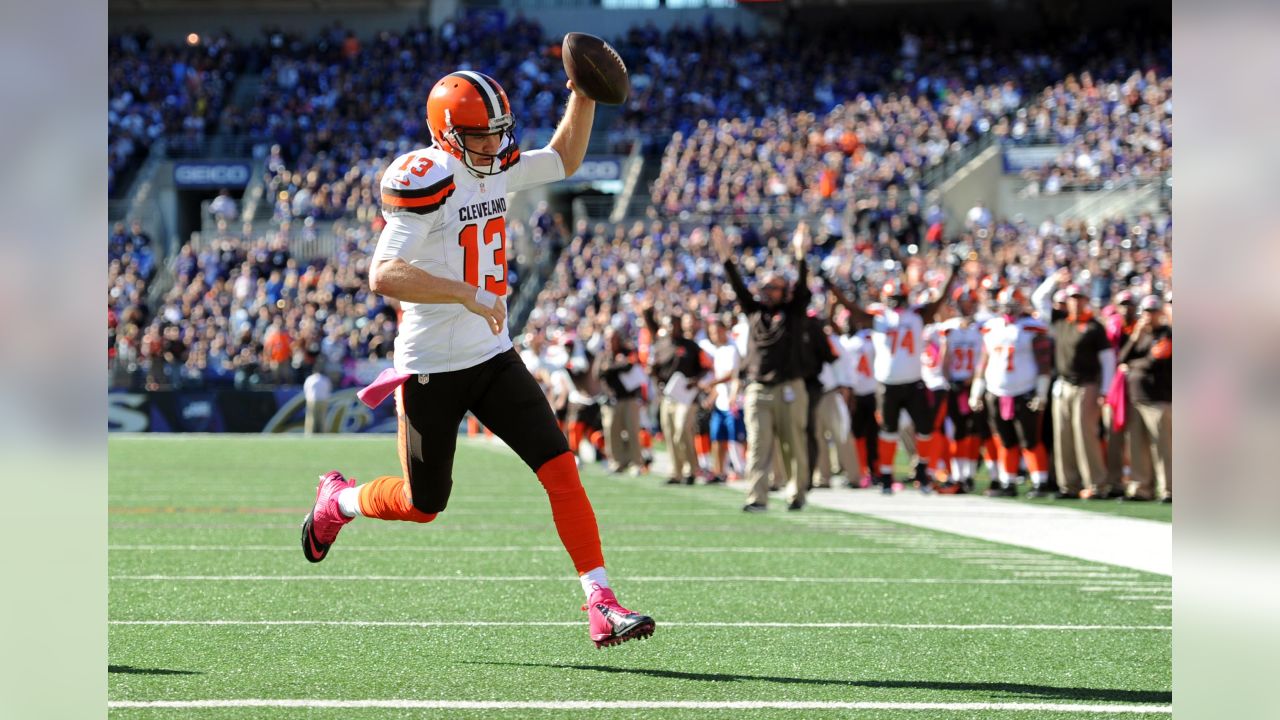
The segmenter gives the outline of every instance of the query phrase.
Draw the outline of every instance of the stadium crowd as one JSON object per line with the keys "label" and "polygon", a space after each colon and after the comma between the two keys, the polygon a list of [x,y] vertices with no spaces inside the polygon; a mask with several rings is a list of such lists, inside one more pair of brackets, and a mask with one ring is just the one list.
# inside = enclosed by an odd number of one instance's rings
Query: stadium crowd
{"label": "stadium crowd", "polygon": [[1088,73],[1069,77],[1044,90],[1029,106],[1018,111],[1015,121],[996,129],[1010,142],[1064,145],[1063,153],[1045,166],[1025,172],[1033,192],[1055,193],[1067,189],[1098,189],[1110,180],[1158,178],[1172,169],[1172,78],[1152,71],[1134,72],[1122,81],[1098,82]]}
{"label": "stadium crowd", "polygon": [[172,144],[195,143],[215,132],[223,115],[236,116],[237,110],[227,107],[229,90],[245,67],[245,60],[239,47],[231,37],[223,35],[208,38],[199,46],[155,42],[148,31],[141,29],[108,36],[108,192],[113,196],[124,187],[117,181],[126,178],[145,156],[152,143],[161,138]]}

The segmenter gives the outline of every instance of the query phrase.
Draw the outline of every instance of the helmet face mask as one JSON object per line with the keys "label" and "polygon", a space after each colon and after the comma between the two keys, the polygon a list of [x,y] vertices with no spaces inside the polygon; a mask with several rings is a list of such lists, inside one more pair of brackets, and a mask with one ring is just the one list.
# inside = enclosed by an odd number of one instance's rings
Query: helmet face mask
{"label": "helmet face mask", "polygon": [[[472,173],[485,176],[496,175],[504,170],[502,160],[516,145],[514,134],[514,119],[509,116],[504,116],[505,122],[499,129],[487,129],[472,127],[450,127],[442,135],[446,150],[460,159]],[[469,137],[488,137],[500,134],[502,138],[496,153],[490,153],[468,148],[465,139]],[[473,162],[473,156],[488,161],[485,165]]]}

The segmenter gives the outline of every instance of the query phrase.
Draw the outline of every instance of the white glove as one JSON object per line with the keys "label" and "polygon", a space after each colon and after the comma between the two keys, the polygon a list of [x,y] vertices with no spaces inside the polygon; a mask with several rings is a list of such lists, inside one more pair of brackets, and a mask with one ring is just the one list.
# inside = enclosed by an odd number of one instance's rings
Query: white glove
{"label": "white glove", "polygon": [[1050,388],[1050,379],[1048,375],[1041,375],[1037,377],[1035,395],[1028,403],[1028,408],[1033,412],[1039,412],[1047,407],[1047,400]]}
{"label": "white glove", "polygon": [[972,382],[969,398],[969,404],[972,409],[977,410],[981,410],[986,387],[985,380],[980,378]]}

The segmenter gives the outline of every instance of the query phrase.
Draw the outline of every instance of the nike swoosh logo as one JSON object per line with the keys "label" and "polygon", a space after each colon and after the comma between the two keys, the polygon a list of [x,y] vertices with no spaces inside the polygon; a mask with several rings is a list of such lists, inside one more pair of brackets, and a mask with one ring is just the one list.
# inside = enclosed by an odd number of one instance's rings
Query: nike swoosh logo
{"label": "nike swoosh logo", "polygon": [[396,180],[398,181],[398,182],[405,186],[408,186],[412,183],[407,179],[400,178]]}

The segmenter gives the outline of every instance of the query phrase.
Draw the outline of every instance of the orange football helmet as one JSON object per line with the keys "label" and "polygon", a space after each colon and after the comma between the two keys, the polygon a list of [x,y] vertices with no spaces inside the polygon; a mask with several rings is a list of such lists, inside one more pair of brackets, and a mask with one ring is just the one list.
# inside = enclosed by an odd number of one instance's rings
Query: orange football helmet
{"label": "orange football helmet", "polygon": [[1008,286],[1001,290],[998,295],[996,301],[996,311],[1012,315],[1017,315],[1025,312],[1027,300],[1025,295],[1022,290],[1014,286]]}
{"label": "orange football helmet", "polygon": [[[514,135],[515,122],[506,93],[496,81],[484,74],[463,69],[450,74],[439,80],[432,89],[427,100],[426,119],[434,142],[447,152],[461,160],[467,168],[477,175],[495,175],[507,169],[519,154]],[[463,139],[467,135],[488,136],[496,134],[504,135],[505,142],[496,153],[490,154],[466,149]],[[488,166],[476,165],[471,160],[471,155],[489,158],[491,162]]]}

